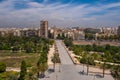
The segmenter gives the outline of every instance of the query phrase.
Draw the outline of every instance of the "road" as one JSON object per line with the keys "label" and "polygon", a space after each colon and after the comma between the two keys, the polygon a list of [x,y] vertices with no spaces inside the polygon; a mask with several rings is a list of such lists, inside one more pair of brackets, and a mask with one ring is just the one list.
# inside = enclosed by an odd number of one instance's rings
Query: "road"
{"label": "road", "polygon": [[[81,65],[74,65],[64,46],[62,42],[63,41],[57,40],[56,39],[56,44],[58,49],[59,57],[60,55],[61,65],[57,65],[55,71],[56,72],[51,72],[48,70],[46,73],[46,78],[40,79],[41,80],[115,80],[109,75],[105,75],[104,79],[103,77],[102,79],[101,74],[97,74],[95,73],[87,75],[86,74],[86,67],[84,67],[84,74],[82,74],[83,68],[83,66]],[[49,66],[49,69],[54,69],[53,68],[53,66]],[[60,69],[60,73],[59,71]]]}

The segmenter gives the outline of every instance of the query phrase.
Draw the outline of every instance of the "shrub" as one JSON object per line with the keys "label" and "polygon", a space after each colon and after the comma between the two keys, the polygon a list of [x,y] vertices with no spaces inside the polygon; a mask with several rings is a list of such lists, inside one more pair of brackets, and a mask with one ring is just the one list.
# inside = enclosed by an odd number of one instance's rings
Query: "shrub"
{"label": "shrub", "polygon": [[6,70],[6,64],[2,62],[0,62],[0,73],[7,71]]}

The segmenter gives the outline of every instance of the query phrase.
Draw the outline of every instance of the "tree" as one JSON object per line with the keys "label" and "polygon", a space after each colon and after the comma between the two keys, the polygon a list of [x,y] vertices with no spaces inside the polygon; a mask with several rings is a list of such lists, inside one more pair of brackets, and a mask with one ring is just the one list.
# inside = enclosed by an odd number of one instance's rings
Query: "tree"
{"label": "tree", "polygon": [[0,62],[0,73],[7,71],[6,70],[6,64],[2,62]]}
{"label": "tree", "polygon": [[104,61],[103,66],[103,78],[105,74],[105,71],[106,61]]}
{"label": "tree", "polygon": [[103,72],[103,78],[105,74],[106,60],[106,57],[105,52],[102,56],[103,66],[102,64]]}
{"label": "tree", "polygon": [[80,55],[81,55],[84,50],[82,46],[74,45],[72,50],[73,50],[75,54],[79,56]]}
{"label": "tree", "polygon": [[52,57],[52,61],[54,64],[53,63],[54,67],[54,71],[55,69],[55,65],[56,63],[60,63],[59,53],[58,55],[58,53],[54,53],[54,56]]}
{"label": "tree", "polygon": [[[40,57],[37,63],[37,76],[39,77],[40,74],[42,75],[44,75],[44,73],[47,69],[48,68],[47,61],[47,54],[48,53],[44,52],[42,53],[41,53]],[[39,71],[40,73],[39,75]]]}
{"label": "tree", "polygon": [[120,52],[118,53],[116,53],[113,57],[113,59],[115,63],[119,63],[120,65]]}
{"label": "tree", "polygon": [[17,45],[12,47],[12,51],[13,53],[17,52],[20,48],[18,44],[15,44]]}
{"label": "tree", "polygon": [[120,65],[116,65],[115,67],[115,64],[111,70],[111,74],[115,80],[120,80]]}
{"label": "tree", "polygon": [[24,48],[26,52],[27,53],[29,53],[33,52],[34,44],[32,41],[29,41],[25,43]]}
{"label": "tree", "polygon": [[44,75],[45,75],[45,72],[48,68],[47,62],[45,62],[45,63],[41,65],[41,74]]}
{"label": "tree", "polygon": [[25,63],[24,59],[21,63],[21,67],[20,76],[18,80],[25,80],[25,77],[27,73],[26,61]]}
{"label": "tree", "polygon": [[28,75],[28,79],[26,80],[38,80],[36,76],[35,75],[37,71],[37,68],[35,67],[33,67],[29,70]]}
{"label": "tree", "polygon": [[93,40],[94,38],[94,34],[90,33],[85,33],[85,39],[88,40]]}
{"label": "tree", "polygon": [[[84,55],[83,55],[81,60],[80,61],[81,63],[86,64],[87,68],[87,76],[89,72],[89,65],[95,65],[94,61],[94,57],[93,57],[88,53],[84,53]],[[84,65],[83,64],[83,66],[84,66]]]}
{"label": "tree", "polygon": [[67,38],[63,40],[65,41],[64,42],[67,47],[71,47],[73,45],[72,40],[73,39],[69,39]]}
{"label": "tree", "polygon": [[111,46],[108,44],[106,44],[105,48],[106,50],[110,50]]}
{"label": "tree", "polygon": [[92,51],[93,49],[91,45],[86,45],[85,48],[86,51]]}
{"label": "tree", "polygon": [[87,63],[86,61],[87,65],[87,76],[89,72],[89,65],[95,65],[94,60],[94,58],[88,53],[86,56]]}
{"label": "tree", "polygon": [[62,40],[66,38],[63,32],[62,34],[58,34],[57,39],[62,39]]}

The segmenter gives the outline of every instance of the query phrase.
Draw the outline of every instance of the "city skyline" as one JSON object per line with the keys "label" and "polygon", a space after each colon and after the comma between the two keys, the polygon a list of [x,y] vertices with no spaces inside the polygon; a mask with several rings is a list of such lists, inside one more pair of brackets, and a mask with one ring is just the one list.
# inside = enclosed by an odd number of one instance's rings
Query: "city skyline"
{"label": "city skyline", "polygon": [[120,25],[119,20],[120,22],[120,14],[119,16],[120,8],[120,0],[80,0],[82,1],[78,0],[20,0],[22,1],[14,0],[0,0],[0,28],[3,27],[39,27],[40,23],[39,25],[40,20],[48,20],[50,24],[49,26],[51,27],[55,25],[59,27],[74,27],[78,26],[83,27],[102,27],[100,26],[107,27],[117,27]]}

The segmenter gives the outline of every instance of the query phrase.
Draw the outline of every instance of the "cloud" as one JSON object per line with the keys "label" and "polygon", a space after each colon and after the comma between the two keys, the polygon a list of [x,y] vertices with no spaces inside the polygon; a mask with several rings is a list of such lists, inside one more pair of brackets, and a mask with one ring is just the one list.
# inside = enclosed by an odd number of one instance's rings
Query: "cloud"
{"label": "cloud", "polygon": [[92,17],[90,18],[82,18],[82,20],[91,21],[91,20],[95,20],[97,19]]}
{"label": "cloud", "polygon": [[109,8],[120,7],[120,2],[116,3],[113,3],[106,6],[104,7],[108,9]]}
{"label": "cloud", "polygon": [[[0,3],[0,27],[6,27],[11,26],[20,27],[18,26],[27,27],[38,27],[39,25],[40,20],[47,20],[50,22],[50,26],[56,25],[59,26],[74,26],[78,25],[85,26],[90,26],[103,25],[103,26],[111,24],[111,26],[114,26],[119,25],[118,19],[120,22],[120,17],[118,17],[119,15],[120,9],[117,7],[120,7],[120,2],[116,3],[104,4],[97,5],[83,4],[76,5],[71,3],[71,1],[65,4],[60,3],[59,1],[52,3],[47,3],[49,2],[48,0],[44,0],[42,3],[33,1],[34,0],[21,0],[22,1],[15,0],[7,0]],[[17,9],[16,8],[14,5],[17,3],[21,3],[21,1],[25,2],[23,3],[26,7],[27,5],[27,8]],[[109,8],[115,8],[114,10]],[[104,13],[105,14],[102,14],[100,13]],[[99,13],[99,14],[95,14],[98,13]]]}
{"label": "cloud", "polygon": [[39,2],[29,2],[28,5],[29,7],[34,8],[44,8],[44,5],[42,4],[37,3]]}

